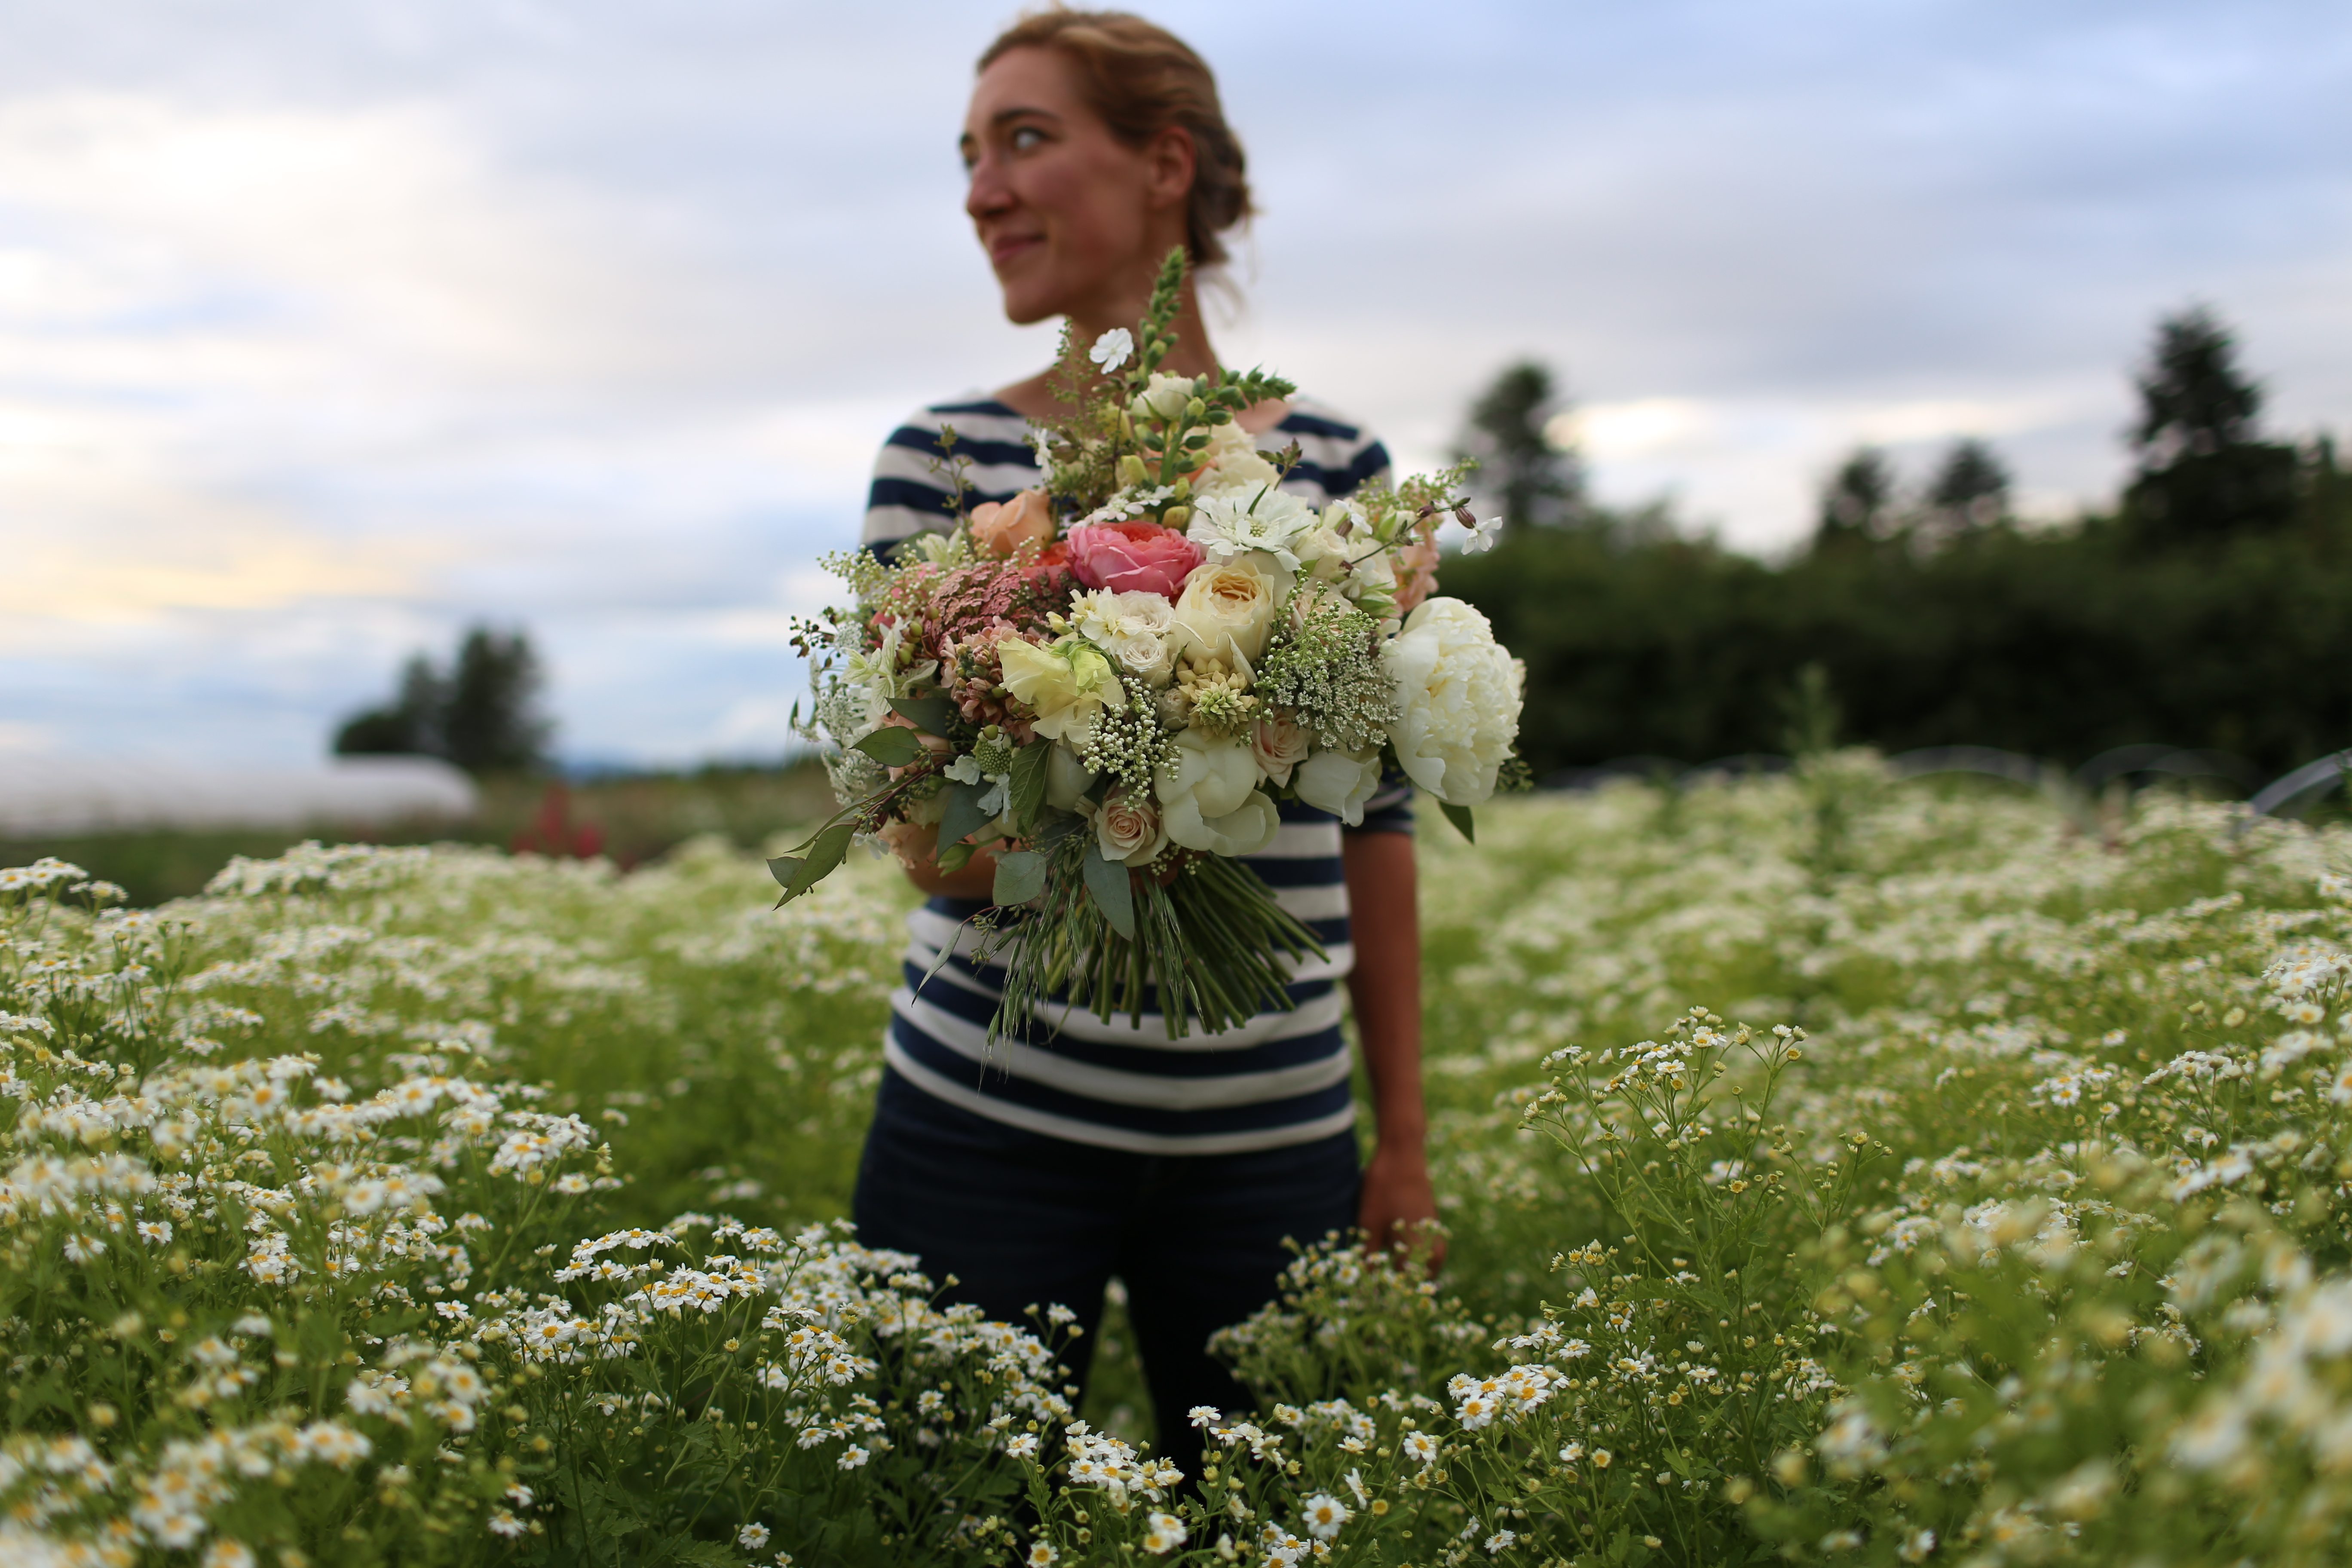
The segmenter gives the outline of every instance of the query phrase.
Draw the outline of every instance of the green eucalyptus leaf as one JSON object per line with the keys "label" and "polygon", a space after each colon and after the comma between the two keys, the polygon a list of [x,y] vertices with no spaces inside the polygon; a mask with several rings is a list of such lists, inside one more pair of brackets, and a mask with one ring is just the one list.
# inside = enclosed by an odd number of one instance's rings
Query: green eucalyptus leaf
{"label": "green eucalyptus leaf", "polygon": [[1102,855],[1098,845],[1088,845],[1082,864],[1086,886],[1114,931],[1123,938],[1132,941],[1135,931],[1132,889],[1128,867],[1122,862],[1108,861]]}
{"label": "green eucalyptus leaf", "polygon": [[922,732],[946,739],[955,712],[953,707],[943,695],[933,693],[921,696],[891,699],[888,706],[918,727]]}
{"label": "green eucalyptus leaf", "polygon": [[943,846],[956,844],[985,826],[994,818],[979,805],[989,786],[950,782],[943,792],[944,808],[939,825],[939,839]]}
{"label": "green eucalyptus leaf", "polygon": [[1475,842],[1473,813],[1469,807],[1441,802],[1441,809],[1449,821],[1454,825],[1467,841]]}
{"label": "green eucalyptus leaf", "polygon": [[1011,772],[1010,802],[1013,820],[1024,832],[1033,827],[1038,813],[1044,805],[1049,773],[1051,742],[1041,738],[1015,752]]}
{"label": "green eucalyptus leaf", "polygon": [[[824,829],[811,841],[805,858],[779,858],[770,862],[770,869],[784,886],[777,908],[803,895],[839,866],[855,837],[856,822],[846,819]],[[790,867],[789,873],[780,868]]]}
{"label": "green eucalyptus leaf", "polygon": [[887,767],[905,767],[924,754],[926,749],[914,731],[896,726],[890,726],[877,730],[854,743],[854,747]]}
{"label": "green eucalyptus leaf", "polygon": [[992,899],[996,905],[1008,908],[1028,903],[1043,893],[1046,878],[1047,858],[1036,850],[1009,851],[997,858]]}

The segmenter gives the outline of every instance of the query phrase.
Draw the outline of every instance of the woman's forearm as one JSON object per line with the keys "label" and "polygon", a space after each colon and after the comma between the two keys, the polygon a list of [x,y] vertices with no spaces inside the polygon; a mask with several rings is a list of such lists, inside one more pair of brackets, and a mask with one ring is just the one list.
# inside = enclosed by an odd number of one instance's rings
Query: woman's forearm
{"label": "woman's forearm", "polygon": [[1372,1093],[1378,1141],[1382,1147],[1421,1152],[1426,1130],[1421,1065],[1422,1041],[1421,959],[1414,841],[1409,834],[1357,831],[1344,836],[1343,857],[1355,952],[1349,987],[1362,1054]]}

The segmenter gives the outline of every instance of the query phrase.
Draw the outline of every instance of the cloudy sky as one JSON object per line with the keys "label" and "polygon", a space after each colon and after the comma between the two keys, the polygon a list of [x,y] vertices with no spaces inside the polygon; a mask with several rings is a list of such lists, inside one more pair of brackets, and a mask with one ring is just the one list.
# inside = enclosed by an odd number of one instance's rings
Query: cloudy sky
{"label": "cloudy sky", "polygon": [[[873,447],[908,406],[1034,369],[1049,338],[1005,325],[962,216],[953,141],[972,58],[1013,5],[803,5],[788,0],[0,0],[0,749],[263,763],[315,758],[336,718],[385,691],[400,658],[479,618],[528,626],[549,658],[562,750],[572,758],[668,762],[778,752],[795,681],[784,622],[824,593],[817,556],[851,542]],[[1532,353],[1561,370],[1604,499],[1674,498],[1687,525],[1765,554],[1801,537],[1820,476],[1857,440],[1885,442],[1915,474],[1955,435],[1990,437],[2016,470],[2028,508],[2051,515],[2113,490],[2133,363],[2159,312],[2207,300],[2237,327],[2280,431],[2352,428],[2352,14],[2336,0],[2026,4],[2004,0],[1655,0],[1650,4],[1185,3],[1154,7],[1217,67],[1265,209],[1241,268],[1246,304],[1219,339],[1228,362],[1266,362],[1379,426],[1407,463],[1440,455],[1470,394],[1507,359]]]}

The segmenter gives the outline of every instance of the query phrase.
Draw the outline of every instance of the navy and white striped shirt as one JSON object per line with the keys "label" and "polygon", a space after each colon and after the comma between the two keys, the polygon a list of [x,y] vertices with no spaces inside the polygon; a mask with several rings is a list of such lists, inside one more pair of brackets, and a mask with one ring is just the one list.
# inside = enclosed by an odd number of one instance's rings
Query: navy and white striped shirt
{"label": "navy and white striped shirt", "polygon": [[[1296,1010],[1265,1013],[1226,1032],[1171,1039],[1159,1013],[1144,1012],[1139,1028],[1122,1013],[1107,1022],[1082,1009],[1054,1005],[989,1047],[986,1029],[1000,1000],[1003,967],[971,961],[979,938],[961,924],[986,905],[936,896],[909,916],[910,941],[884,1044],[887,1067],[917,1088],[983,1117],[1075,1142],[1146,1152],[1211,1153],[1263,1149],[1320,1139],[1350,1127],[1354,1115],[1340,987],[1353,964],[1341,823],[1327,813],[1285,802],[1277,838],[1248,861],[1283,908],[1312,930],[1328,956],[1296,964],[1288,990]],[[863,538],[869,549],[951,524],[951,498],[938,441],[943,425],[955,428],[957,454],[970,461],[968,504],[1003,500],[1041,479],[1024,418],[1003,403],[978,397],[924,408],[893,433],[877,459]],[[1258,439],[1268,449],[1297,441],[1303,455],[1283,487],[1318,507],[1389,471],[1386,449],[1360,426],[1312,404],[1294,401],[1284,421]],[[1360,831],[1412,832],[1410,789],[1399,784],[1371,801]]]}

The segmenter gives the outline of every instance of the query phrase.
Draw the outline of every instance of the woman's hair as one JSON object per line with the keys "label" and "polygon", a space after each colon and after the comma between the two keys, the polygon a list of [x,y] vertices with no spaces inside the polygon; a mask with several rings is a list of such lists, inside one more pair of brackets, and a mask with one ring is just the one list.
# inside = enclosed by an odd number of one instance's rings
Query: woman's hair
{"label": "woman's hair", "polygon": [[1187,132],[1195,151],[1195,173],[1187,207],[1187,248],[1195,266],[1213,266],[1228,259],[1221,234],[1253,215],[1242,144],[1224,120],[1213,75],[1195,51],[1165,29],[1128,12],[1056,9],[1027,15],[994,40],[981,57],[976,68],[983,71],[1002,56],[1018,47],[1051,48],[1075,66],[1083,96],[1119,142],[1137,149],[1171,127]]}

